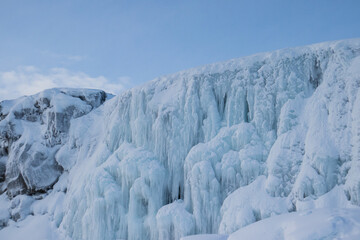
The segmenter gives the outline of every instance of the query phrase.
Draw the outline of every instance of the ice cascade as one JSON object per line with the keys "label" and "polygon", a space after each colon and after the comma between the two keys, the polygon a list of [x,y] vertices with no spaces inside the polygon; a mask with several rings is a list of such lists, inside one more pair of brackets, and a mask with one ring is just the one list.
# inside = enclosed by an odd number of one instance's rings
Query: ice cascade
{"label": "ice cascade", "polygon": [[[276,214],[295,211],[299,202],[322,196],[338,185],[344,186],[344,193],[352,203],[359,205],[360,181],[357,173],[359,168],[359,141],[357,132],[359,127],[359,94],[360,40],[352,40],[321,44],[257,55],[194,69],[159,78],[143,86],[132,89],[111,100],[98,110],[80,119],[74,120],[70,130],[70,140],[65,148],[76,145],[76,157],[66,156],[69,151],[62,151],[62,158],[74,158],[70,172],[65,215],[62,226],[70,236],[76,239],[176,239],[193,233],[230,233],[248,224]],[[230,204],[235,198],[239,202],[253,201],[259,195],[268,201],[242,205]],[[260,188],[261,193],[245,196],[254,192],[253,183]]]}

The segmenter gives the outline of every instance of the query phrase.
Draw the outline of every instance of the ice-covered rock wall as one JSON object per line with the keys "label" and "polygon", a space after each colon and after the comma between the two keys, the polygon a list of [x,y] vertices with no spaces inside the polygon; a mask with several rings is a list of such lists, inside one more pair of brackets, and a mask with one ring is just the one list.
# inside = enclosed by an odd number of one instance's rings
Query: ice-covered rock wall
{"label": "ice-covered rock wall", "polygon": [[23,219],[30,214],[35,215],[47,214],[68,239],[179,239],[190,234],[209,233],[229,234],[252,223],[275,215],[324,207],[339,208],[360,206],[360,39],[356,39],[281,50],[210,65],[159,78],[104,102],[106,94],[98,91],[86,91],[82,94],[69,91],[54,90],[21,100],[0,103],[0,183],[9,196],[36,191],[45,191],[40,198],[19,195],[9,201],[5,195],[0,196],[0,205],[9,205],[9,212],[0,210],[0,224],[6,225],[9,217]]}
{"label": "ice-covered rock wall", "polygon": [[0,102],[0,182],[1,192],[5,191],[11,197],[21,194],[31,194],[45,191],[52,186],[63,172],[63,168],[57,158],[56,155],[59,149],[67,140],[71,119],[80,117],[88,113],[95,108],[99,107],[106,99],[106,93],[98,90],[56,89],[50,89],[35,95],[14,100],[4,101]]}
{"label": "ice-covered rock wall", "polygon": [[[350,40],[315,45],[266,53],[186,71],[157,79],[143,86],[130,90],[108,102],[104,106],[81,118],[74,120],[70,130],[70,139],[58,154],[64,168],[70,170],[68,190],[65,202],[65,214],[61,226],[72,239],[178,239],[183,236],[198,233],[230,233],[253,222],[278,214],[297,210],[303,201],[311,201],[330,192],[336,186],[340,186],[339,197],[359,206],[360,199],[359,157],[360,97],[360,40]],[[338,201],[341,208],[344,201]]]}

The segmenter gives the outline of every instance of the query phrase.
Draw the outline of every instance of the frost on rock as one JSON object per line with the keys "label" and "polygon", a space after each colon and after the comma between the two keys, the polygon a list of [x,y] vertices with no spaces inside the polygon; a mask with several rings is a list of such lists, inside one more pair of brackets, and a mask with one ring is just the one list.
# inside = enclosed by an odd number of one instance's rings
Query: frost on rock
{"label": "frost on rock", "polygon": [[106,92],[95,90],[57,89],[51,89],[32,96],[24,97],[14,100],[0,102],[0,181],[1,192],[5,190],[10,197],[25,193],[30,194],[48,189],[55,183],[63,171],[63,167],[57,161],[55,154],[66,141],[71,119],[80,117],[88,113],[93,109],[101,105],[106,100]]}
{"label": "frost on rock", "polygon": [[[21,115],[12,110],[20,101],[23,106],[34,103],[28,100],[1,102],[0,180],[2,175],[1,163],[6,163],[5,185],[14,193],[25,189],[45,189],[61,176],[63,189],[42,199],[45,205],[59,201],[62,207],[43,210],[52,215],[57,227],[70,239],[179,239],[188,235],[218,233],[229,234],[257,221],[290,212],[320,208],[340,208],[360,205],[360,129],[360,39],[320,44],[266,53],[192,69],[156,79],[142,86],[129,90],[99,106],[88,98],[70,94],[63,100],[49,100],[50,108],[45,101]],[[62,110],[39,116],[36,111],[41,108]],[[42,212],[37,200],[31,206],[36,213]],[[70,103],[77,102],[76,108],[67,108]],[[42,133],[36,136],[30,129]],[[45,179],[28,176],[46,176]],[[43,168],[31,168],[32,164]]]}

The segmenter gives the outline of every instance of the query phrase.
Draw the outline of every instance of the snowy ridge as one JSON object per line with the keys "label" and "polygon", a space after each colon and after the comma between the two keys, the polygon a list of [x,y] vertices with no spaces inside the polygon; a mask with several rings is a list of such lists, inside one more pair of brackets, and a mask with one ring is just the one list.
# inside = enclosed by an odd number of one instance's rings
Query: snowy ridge
{"label": "snowy ridge", "polygon": [[70,120],[85,115],[102,104],[106,98],[106,93],[100,90],[72,89],[50,89],[35,95],[8,101],[2,101],[0,104],[0,182],[1,192],[5,191],[11,197],[24,193],[31,194],[43,191],[52,187],[64,170],[55,156],[61,145],[64,145],[67,140],[67,134],[70,127]]}
{"label": "snowy ridge", "polygon": [[[252,223],[275,215],[318,208],[346,208],[360,206],[360,179],[358,173],[360,166],[360,141],[359,137],[360,121],[360,38],[281,50],[210,65],[159,78],[144,85],[130,90],[106,102],[100,107],[81,117],[71,120],[67,141],[62,144],[56,154],[57,162],[65,172],[54,186],[54,190],[43,199],[44,207],[30,207],[34,213],[48,214],[62,233],[69,239],[179,239],[187,235],[218,233],[220,238]],[[61,202],[58,207],[49,207],[54,201]]]}

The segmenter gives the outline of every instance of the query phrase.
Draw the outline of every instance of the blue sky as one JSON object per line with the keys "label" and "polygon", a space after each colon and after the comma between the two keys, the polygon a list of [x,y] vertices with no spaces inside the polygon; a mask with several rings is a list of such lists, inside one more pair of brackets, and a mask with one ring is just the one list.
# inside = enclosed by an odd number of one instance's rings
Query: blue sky
{"label": "blue sky", "polygon": [[326,41],[360,37],[360,1],[356,0],[223,0],[153,0],[126,1],[116,0],[64,0],[60,1],[50,0],[0,0],[0,99],[33,93],[44,88],[60,86],[102,88],[115,93],[150,80],[158,76],[197,66],[266,51]]}

